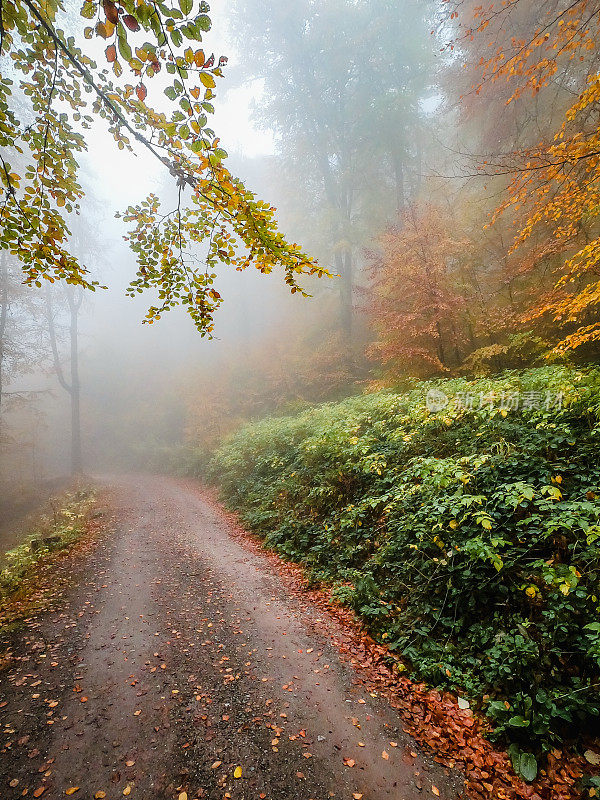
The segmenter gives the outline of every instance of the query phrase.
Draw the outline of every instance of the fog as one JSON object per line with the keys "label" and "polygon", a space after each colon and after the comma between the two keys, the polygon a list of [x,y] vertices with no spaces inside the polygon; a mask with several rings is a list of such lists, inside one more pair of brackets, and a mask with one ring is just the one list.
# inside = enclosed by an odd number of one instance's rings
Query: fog
{"label": "fog", "polygon": [[[88,150],[77,157],[85,193],[78,215],[69,214],[70,247],[102,287],[93,292],[59,282],[40,287],[23,285],[17,260],[4,251],[1,410],[0,490],[6,502],[69,479],[69,475],[121,470],[197,471],[221,438],[247,420],[277,414],[389,384],[404,385],[424,374],[423,366],[407,367],[402,343],[395,350],[402,367],[387,375],[385,348],[379,340],[386,323],[365,310],[379,307],[369,294],[376,285],[382,233],[408,215],[414,219],[431,207],[457,240],[475,242],[479,251],[459,281],[476,298],[481,316],[464,321],[465,332],[441,353],[441,372],[458,366],[471,352],[506,335],[501,323],[506,282],[497,277],[506,265],[505,231],[488,232],[485,227],[503,183],[492,177],[473,180],[473,152],[505,151],[514,139],[510,125],[517,124],[522,142],[550,122],[540,113],[533,124],[516,103],[508,113],[503,98],[495,105],[471,90],[477,80],[463,64],[465,54],[445,46],[459,28],[443,17],[444,3],[407,1],[304,0],[288,8],[273,0],[216,0],[211,6],[212,30],[204,36],[203,50],[230,58],[217,84],[213,127],[229,155],[226,166],[260,198],[275,206],[280,229],[331,273],[331,277],[299,277],[311,298],[289,293],[281,268],[268,274],[219,266],[216,287],[225,300],[216,313],[213,338],[202,337],[183,308],[174,308],[153,324],[142,324],[154,290],[128,298],[125,291],[136,272],[136,259],[124,237],[128,227],[116,214],[154,192],[168,209],[177,204],[177,184],[167,169],[143,147],[119,150],[99,114],[85,133]],[[79,331],[75,349],[80,383],[81,459],[72,455],[73,307]],[[407,319],[415,321],[424,303],[414,294],[418,278],[397,288],[398,302],[414,302]],[[102,60],[105,41],[93,39],[88,45],[93,56]],[[421,332],[418,347],[411,345],[415,364],[428,346]],[[77,24],[77,8],[68,6],[65,24]],[[554,119],[566,103],[559,95],[552,106]],[[184,188],[181,203],[189,202],[191,189]]]}

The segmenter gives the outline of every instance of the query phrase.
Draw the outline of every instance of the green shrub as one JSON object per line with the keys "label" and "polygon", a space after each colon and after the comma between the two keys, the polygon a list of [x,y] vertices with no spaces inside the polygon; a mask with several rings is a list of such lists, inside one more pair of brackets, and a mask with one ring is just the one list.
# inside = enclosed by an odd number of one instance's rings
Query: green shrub
{"label": "green shrub", "polygon": [[23,580],[37,564],[52,552],[68,549],[81,537],[85,530],[86,522],[95,503],[95,496],[92,490],[81,490],[64,495],[60,501],[60,506],[53,514],[42,517],[37,524],[24,539],[21,544],[0,556],[0,604],[21,587]]}
{"label": "green shrub", "polygon": [[[373,634],[409,665],[414,675],[435,685],[464,692],[494,720],[496,733],[508,737],[518,747],[548,748],[568,731],[583,729],[600,711],[600,518],[600,369],[578,370],[557,366],[507,373],[495,379],[431,381],[406,394],[377,393],[314,408],[295,417],[270,419],[243,427],[219,448],[209,467],[229,506],[284,556],[308,564],[316,578],[335,583],[338,596],[353,606]],[[531,407],[514,408],[476,402],[472,409],[452,403],[435,414],[426,409],[426,396],[433,388],[453,397],[472,393],[476,398],[521,393]],[[562,394],[562,408],[532,401]]]}

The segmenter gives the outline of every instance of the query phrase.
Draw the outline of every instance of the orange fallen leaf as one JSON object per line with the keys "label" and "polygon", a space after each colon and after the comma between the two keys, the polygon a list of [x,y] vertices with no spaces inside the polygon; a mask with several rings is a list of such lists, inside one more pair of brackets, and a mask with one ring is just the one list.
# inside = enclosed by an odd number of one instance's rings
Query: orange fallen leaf
{"label": "orange fallen leaf", "polygon": [[389,760],[389,756],[388,752],[384,750],[382,753],[382,758],[385,760]]}
{"label": "orange fallen leaf", "polygon": [[72,786],[65,790],[65,794],[69,796],[72,795],[78,791],[79,791],[80,786]]}
{"label": "orange fallen leaf", "polygon": [[40,786],[33,791],[33,796],[37,798],[41,796],[46,790],[47,786]]}
{"label": "orange fallen leaf", "polygon": [[98,790],[93,797],[97,800],[102,800],[106,797],[106,793],[102,790]]}
{"label": "orange fallen leaf", "polygon": [[178,800],[188,800],[188,796],[186,792],[184,791],[179,794]]}
{"label": "orange fallen leaf", "polygon": [[214,762],[213,762],[211,766],[211,769],[217,769],[222,763],[222,762],[218,760]]}
{"label": "orange fallen leaf", "polygon": [[361,799],[363,796],[363,794],[361,793],[353,793],[353,800],[361,800]]}
{"label": "orange fallen leaf", "polygon": [[134,712],[134,716],[139,716],[141,714],[141,710],[137,710]]}
{"label": "orange fallen leaf", "polygon": [[15,788],[18,784],[19,783],[19,779],[17,778],[15,778],[10,781],[9,785],[11,788]]}
{"label": "orange fallen leaf", "polygon": [[129,785],[127,785],[123,790],[123,794],[124,796],[128,796],[130,794],[131,790],[131,786]]}
{"label": "orange fallen leaf", "polygon": [[440,796],[440,792],[438,788],[434,785],[432,785],[432,792],[435,796],[439,797]]}
{"label": "orange fallen leaf", "polygon": [[133,760],[130,760],[126,761],[126,766],[130,767],[134,765],[135,763],[135,761]]}
{"label": "orange fallen leaf", "polygon": [[345,757],[343,760],[343,762],[346,766],[350,767],[354,767],[355,765],[355,761],[354,759]]}

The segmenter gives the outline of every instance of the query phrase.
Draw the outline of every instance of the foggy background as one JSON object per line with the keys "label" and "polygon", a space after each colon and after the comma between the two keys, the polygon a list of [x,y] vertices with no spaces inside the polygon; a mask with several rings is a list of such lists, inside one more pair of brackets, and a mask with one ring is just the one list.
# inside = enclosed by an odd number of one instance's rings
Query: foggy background
{"label": "foggy background", "polygon": [[[218,86],[213,125],[230,157],[226,165],[260,197],[276,206],[281,229],[338,277],[304,281],[313,299],[290,295],[280,276],[222,270],[217,285],[225,303],[217,313],[215,340],[202,339],[185,313],[174,309],[153,326],[140,324],[153,299],[148,293],[129,300],[124,291],[135,272],[134,258],[123,239],[128,227],[114,215],[154,191],[168,208],[176,193],[170,174],[147,154],[119,151],[99,120],[90,133],[88,152],[81,158],[82,178],[87,193],[78,218],[72,221],[74,247],[95,278],[110,288],[92,293],[74,290],[71,300],[82,305],[78,313],[83,473],[123,469],[194,470],[219,439],[247,419],[289,411],[385,384],[385,359],[376,348],[377,329],[365,311],[369,287],[376,280],[382,233],[402,215],[433,206],[459,254],[469,252],[468,240],[476,240],[478,249],[461,278],[461,291],[479,314],[451,353],[457,366],[478,348],[498,341],[506,333],[507,305],[514,304],[516,281],[504,279],[509,266],[510,220],[491,231],[483,230],[506,179],[472,179],[473,159],[537,139],[561,114],[570,100],[569,92],[552,86],[552,106],[540,103],[534,116],[517,102],[507,109],[501,89],[495,102],[473,91],[476,58],[444,47],[453,31],[440,29],[442,3],[411,0],[359,2],[348,0],[302,0],[290,6],[274,0],[216,0],[211,3],[212,30],[202,43],[206,52],[230,57]],[[19,286],[18,266],[8,259],[2,263],[10,279],[1,394],[0,493],[6,508],[71,473],[70,397],[60,383],[52,352],[46,291]],[[54,284],[50,292],[59,363],[69,380],[69,312],[65,288]],[[394,385],[405,385],[425,372],[401,367],[392,375]],[[408,284],[398,289],[398,299],[410,296]],[[535,13],[535,4],[523,3],[526,15]]]}

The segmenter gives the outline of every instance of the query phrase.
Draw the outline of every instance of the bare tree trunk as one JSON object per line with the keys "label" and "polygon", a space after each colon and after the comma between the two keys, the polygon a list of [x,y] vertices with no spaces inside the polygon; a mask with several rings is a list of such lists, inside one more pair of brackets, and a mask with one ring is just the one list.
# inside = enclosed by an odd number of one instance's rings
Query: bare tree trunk
{"label": "bare tree trunk", "polygon": [[70,368],[70,383],[66,380],[59,356],[51,297],[49,289],[46,296],[48,329],[55,370],[59,382],[63,389],[70,394],[71,408],[71,475],[81,474],[83,461],[82,456],[80,410],[80,388],[78,350],[78,316],[84,295],[76,296],[74,287],[66,286],[65,292],[69,309]]}
{"label": "bare tree trunk", "polygon": [[71,397],[71,468],[72,474],[81,474],[82,468],[81,426],[80,409],[80,385],[78,351],[78,316],[82,300],[82,294],[76,299],[74,287],[68,287],[66,291],[70,313],[70,349]]}
{"label": "bare tree trunk", "polygon": [[5,349],[5,339],[8,315],[8,257],[6,251],[3,251],[0,266],[0,438],[2,431],[2,413],[4,365]]}

